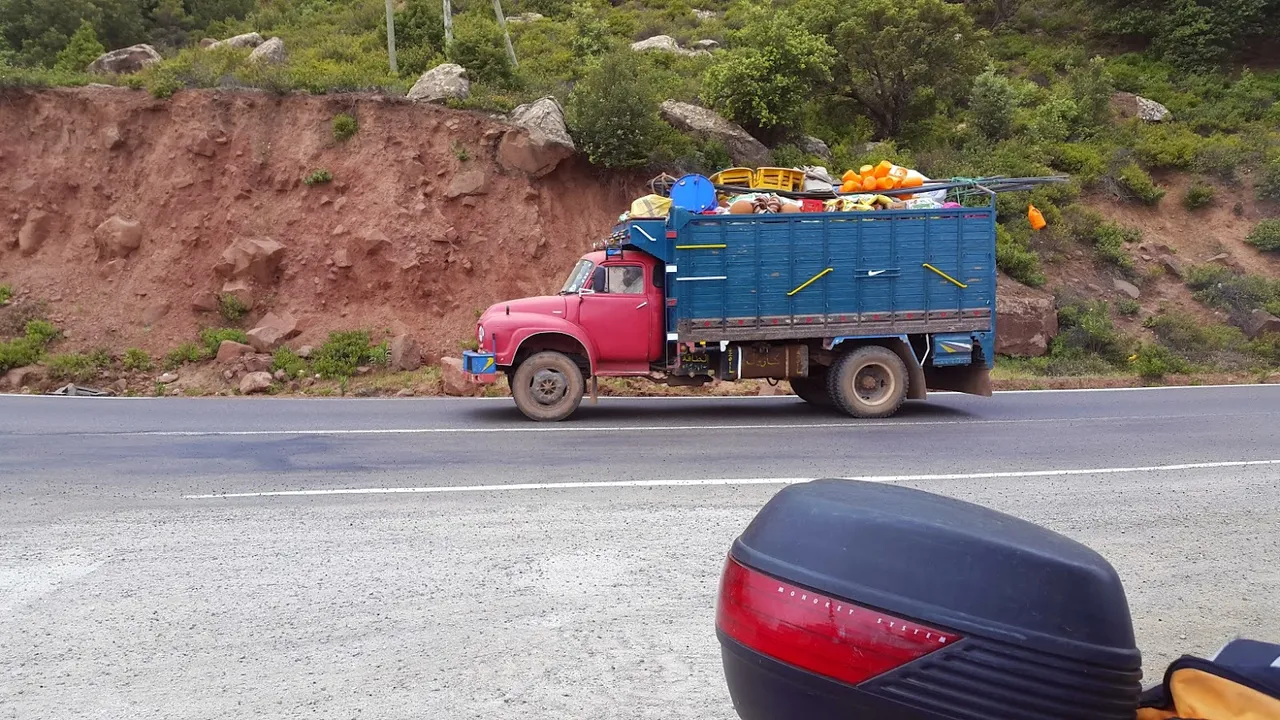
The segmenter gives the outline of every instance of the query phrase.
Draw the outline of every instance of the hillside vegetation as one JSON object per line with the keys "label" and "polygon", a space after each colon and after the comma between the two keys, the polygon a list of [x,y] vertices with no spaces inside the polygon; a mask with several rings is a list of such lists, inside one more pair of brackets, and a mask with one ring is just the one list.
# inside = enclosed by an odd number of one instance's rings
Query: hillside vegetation
{"label": "hillside vegetation", "polygon": [[[184,88],[253,86],[280,92],[378,91],[402,95],[422,72],[447,59],[467,67],[473,86],[463,107],[501,112],[539,96],[554,95],[564,103],[574,139],[593,165],[711,172],[731,162],[724,147],[683,135],[659,119],[658,104],[670,98],[710,106],[768,144],[778,165],[823,164],[838,171],[887,158],[935,177],[1071,175],[1071,182],[1000,199],[999,267],[1022,284],[1057,290],[1064,333],[1051,345],[1050,358],[1021,368],[1036,373],[1139,371],[1151,377],[1214,365],[1229,355],[1232,369],[1280,364],[1280,344],[1273,335],[1251,340],[1241,334],[1258,312],[1280,313],[1276,258],[1280,248],[1280,129],[1279,0],[1146,0],[1137,3],[1040,0],[869,0],[776,2],[507,0],[504,4],[519,66],[510,64],[489,1],[455,0],[452,44],[446,46],[440,0],[396,0],[399,73],[389,71],[383,0],[0,0],[0,85],[78,85],[104,81],[83,71],[102,49],[151,42],[167,59],[136,76],[107,79],[166,97]],[[1093,303],[1055,279],[1075,250],[1084,249],[1094,270],[1141,285],[1155,281],[1135,258],[1143,229],[1096,210],[1101,202],[1201,214],[1225,207],[1252,224],[1246,240],[1261,255],[1245,267],[1188,270],[1185,289],[1203,311],[1190,313],[1210,335],[1189,340],[1172,329],[1187,319],[1164,309]],[[284,39],[289,57],[283,66],[264,68],[247,63],[248,50],[198,48],[198,41],[252,31]],[[1172,113],[1164,123],[1117,117],[1113,96],[1120,90],[1160,102]],[[701,39],[720,43],[712,54],[633,53],[630,43],[659,34],[672,35],[684,48]],[[1033,233],[1026,215],[1028,201],[1044,212],[1049,227]],[[805,137],[817,137],[831,149],[830,159],[807,155]]]}

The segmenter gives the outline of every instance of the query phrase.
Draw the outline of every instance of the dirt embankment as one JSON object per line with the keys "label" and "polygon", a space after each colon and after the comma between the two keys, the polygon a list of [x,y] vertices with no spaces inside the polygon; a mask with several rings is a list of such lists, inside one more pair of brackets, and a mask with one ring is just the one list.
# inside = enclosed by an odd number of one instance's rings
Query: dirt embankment
{"label": "dirt embankment", "polygon": [[[247,327],[268,311],[287,311],[300,320],[298,344],[319,342],[330,330],[363,328],[419,337],[428,356],[457,352],[459,341],[471,336],[477,311],[498,300],[557,289],[573,260],[603,235],[641,188],[637,183],[599,175],[575,157],[538,181],[500,168],[494,150],[507,126],[483,115],[365,96],[281,97],[255,92],[185,91],[164,102],[137,90],[90,89],[9,92],[0,95],[0,283],[47,302],[52,320],[67,332],[66,349],[141,347],[156,356],[195,336],[200,327],[226,324],[216,312],[196,311],[192,302],[221,291],[227,279],[215,271],[223,252],[239,239],[268,238],[284,245],[283,262],[270,277],[252,280],[253,309],[243,323]],[[345,143],[334,138],[331,119],[341,112],[357,117],[360,131]],[[302,178],[319,169],[329,170],[333,182],[308,186]]]}

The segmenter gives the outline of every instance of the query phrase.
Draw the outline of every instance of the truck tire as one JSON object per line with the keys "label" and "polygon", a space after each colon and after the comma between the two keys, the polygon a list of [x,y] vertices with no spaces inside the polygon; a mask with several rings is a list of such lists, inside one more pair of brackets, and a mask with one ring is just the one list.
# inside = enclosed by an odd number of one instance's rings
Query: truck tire
{"label": "truck tire", "polygon": [[881,346],[871,345],[858,348],[838,358],[828,374],[828,388],[830,397],[841,410],[853,417],[871,419],[885,418],[893,415],[901,406],[907,395],[909,379],[907,368],[896,352]]}
{"label": "truck tire", "polygon": [[520,364],[512,379],[512,394],[517,406],[525,416],[535,421],[552,422],[563,420],[573,414],[579,406],[585,391],[584,377],[578,365],[570,358],[558,352],[546,351],[534,355]]}
{"label": "truck tire", "polygon": [[833,405],[828,386],[828,375],[827,368],[822,367],[820,372],[813,372],[807,377],[797,377],[788,379],[793,392],[801,399],[812,406],[827,408]]}

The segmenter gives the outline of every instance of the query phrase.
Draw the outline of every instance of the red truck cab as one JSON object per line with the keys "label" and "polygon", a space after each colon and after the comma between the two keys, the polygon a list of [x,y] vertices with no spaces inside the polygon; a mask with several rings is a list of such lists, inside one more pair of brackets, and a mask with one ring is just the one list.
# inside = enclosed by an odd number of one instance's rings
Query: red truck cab
{"label": "red truck cab", "polygon": [[635,250],[612,254],[600,250],[581,257],[557,295],[526,298],[495,304],[483,313],[477,324],[477,342],[482,353],[492,353],[495,368],[466,367],[474,379],[484,381],[495,377],[498,369],[508,374],[520,409],[550,419],[573,412],[582,398],[586,377],[647,376],[653,363],[663,358],[666,340],[664,321],[665,293],[665,265],[649,254]]}

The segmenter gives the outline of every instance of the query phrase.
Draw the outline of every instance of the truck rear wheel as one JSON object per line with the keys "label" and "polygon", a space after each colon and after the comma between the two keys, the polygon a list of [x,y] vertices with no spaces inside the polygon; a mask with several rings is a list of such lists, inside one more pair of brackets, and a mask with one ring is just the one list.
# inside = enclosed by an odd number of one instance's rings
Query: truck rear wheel
{"label": "truck rear wheel", "polygon": [[906,366],[898,355],[888,348],[873,345],[859,348],[840,357],[832,367],[828,375],[828,386],[830,397],[841,410],[854,417],[873,419],[890,417],[899,409],[907,395],[909,381]]}
{"label": "truck rear wheel", "polygon": [[585,391],[585,384],[582,372],[573,360],[559,352],[547,351],[532,356],[520,364],[512,380],[512,394],[518,407],[525,416],[535,421],[554,422],[567,418],[579,407]]}
{"label": "truck rear wheel", "polygon": [[811,374],[807,377],[795,377],[789,379],[790,386],[795,394],[805,402],[816,407],[829,407],[833,405],[828,386],[828,373],[825,367],[818,368],[811,364]]}

